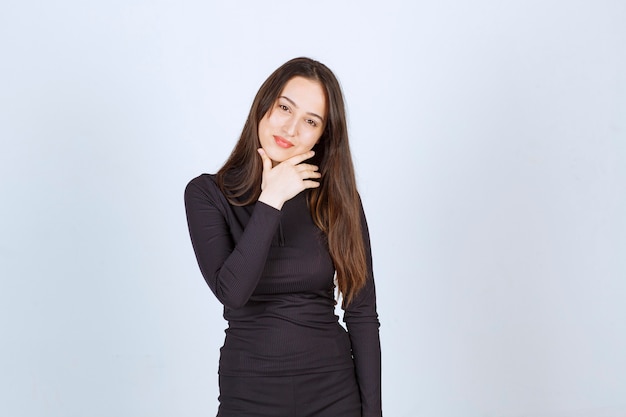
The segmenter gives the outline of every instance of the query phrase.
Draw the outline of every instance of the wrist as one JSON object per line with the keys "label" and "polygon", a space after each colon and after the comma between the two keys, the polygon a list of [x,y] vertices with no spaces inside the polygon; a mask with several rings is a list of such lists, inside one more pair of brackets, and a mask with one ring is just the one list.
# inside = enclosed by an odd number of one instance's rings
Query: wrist
{"label": "wrist", "polygon": [[264,190],[265,191],[262,191],[258,199],[258,201],[262,202],[278,210],[281,210],[284,203],[284,200],[276,196],[269,193]]}

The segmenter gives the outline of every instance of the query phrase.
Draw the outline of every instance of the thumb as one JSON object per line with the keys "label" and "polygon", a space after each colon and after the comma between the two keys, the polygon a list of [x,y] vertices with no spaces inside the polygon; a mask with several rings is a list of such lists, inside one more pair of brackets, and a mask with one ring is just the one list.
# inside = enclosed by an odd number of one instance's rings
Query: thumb
{"label": "thumb", "polygon": [[261,156],[263,167],[263,171],[266,172],[272,169],[272,163],[271,159],[270,159],[262,148],[258,148],[257,150],[260,156]]}

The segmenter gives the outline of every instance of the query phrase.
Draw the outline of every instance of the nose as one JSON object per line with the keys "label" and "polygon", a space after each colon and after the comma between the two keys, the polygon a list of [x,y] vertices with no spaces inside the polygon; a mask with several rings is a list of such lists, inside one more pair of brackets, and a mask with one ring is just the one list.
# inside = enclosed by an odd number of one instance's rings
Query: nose
{"label": "nose", "polygon": [[295,136],[297,129],[297,118],[292,115],[292,116],[287,119],[283,127],[286,134],[290,136]]}

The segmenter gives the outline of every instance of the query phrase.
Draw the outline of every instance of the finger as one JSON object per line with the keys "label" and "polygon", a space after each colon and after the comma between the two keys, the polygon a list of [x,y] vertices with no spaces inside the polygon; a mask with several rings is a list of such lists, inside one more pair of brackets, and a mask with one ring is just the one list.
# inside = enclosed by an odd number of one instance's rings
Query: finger
{"label": "finger", "polygon": [[290,163],[293,165],[297,165],[306,160],[309,159],[314,156],[315,152],[311,150],[302,154],[297,155],[290,158],[285,161]]}
{"label": "finger", "polygon": [[263,165],[263,171],[268,171],[272,169],[272,163],[271,159],[270,159],[262,148],[258,148],[260,149],[256,149],[261,157]]}
{"label": "finger", "polygon": [[321,173],[314,171],[302,171],[300,174],[300,175],[302,179],[313,178],[320,178],[322,177]]}
{"label": "finger", "polygon": [[296,165],[296,169],[300,172],[305,171],[312,171],[314,172],[319,170],[319,167],[315,165],[307,164],[301,163],[303,164],[300,164]]}
{"label": "finger", "polygon": [[320,183],[316,181],[310,180],[306,180],[304,181],[303,182],[303,186],[306,188],[316,188],[320,186]]}

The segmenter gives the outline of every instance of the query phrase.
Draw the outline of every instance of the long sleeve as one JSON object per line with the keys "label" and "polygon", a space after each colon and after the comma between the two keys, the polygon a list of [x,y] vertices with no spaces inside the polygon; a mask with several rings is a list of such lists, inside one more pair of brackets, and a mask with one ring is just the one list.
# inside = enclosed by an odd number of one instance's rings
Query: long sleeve
{"label": "long sleeve", "polygon": [[362,407],[362,417],[382,417],[381,392],[381,357],[379,333],[379,322],[376,307],[376,296],[372,264],[372,259],[369,235],[367,223],[361,207],[362,225],[362,230],[366,253],[368,274],[366,285],[356,296],[346,309],[344,315],[351,343],[356,372],[361,395]]}
{"label": "long sleeve", "polygon": [[273,237],[279,224],[281,212],[261,202],[257,202],[241,236],[235,246],[227,218],[226,201],[214,182],[206,176],[200,176],[191,181],[186,187],[184,196],[188,225],[192,243],[200,269],[205,280],[217,298],[224,306],[235,309],[245,305],[256,287],[262,274]]}

